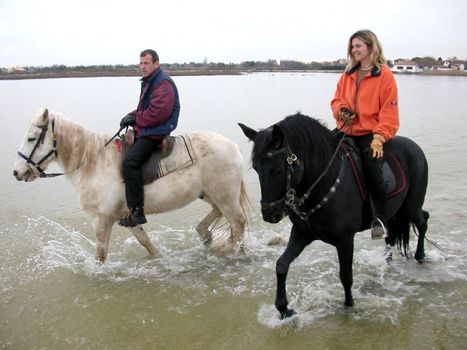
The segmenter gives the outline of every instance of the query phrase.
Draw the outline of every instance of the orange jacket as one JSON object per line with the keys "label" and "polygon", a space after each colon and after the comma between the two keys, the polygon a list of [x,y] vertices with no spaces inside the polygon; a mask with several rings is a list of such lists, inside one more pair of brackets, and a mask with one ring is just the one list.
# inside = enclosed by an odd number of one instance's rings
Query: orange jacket
{"label": "orange jacket", "polygon": [[[382,64],[380,68],[374,67],[371,72],[367,73],[360,82],[360,86],[357,89],[357,78],[359,65],[343,73],[340,78],[337,87],[334,98],[331,102],[331,106],[333,115],[337,122],[337,127],[347,134],[354,136],[359,136],[371,133],[382,135],[387,140],[391,139],[396,133],[399,127],[398,94],[396,82],[394,77],[388,66]],[[346,127],[339,116],[340,110],[345,107],[358,113],[350,127]]]}

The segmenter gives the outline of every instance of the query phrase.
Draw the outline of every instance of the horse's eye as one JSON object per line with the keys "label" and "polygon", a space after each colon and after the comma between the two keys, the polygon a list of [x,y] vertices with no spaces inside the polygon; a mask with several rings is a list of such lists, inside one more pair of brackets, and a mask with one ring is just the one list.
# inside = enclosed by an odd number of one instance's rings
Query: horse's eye
{"label": "horse's eye", "polygon": [[35,137],[29,137],[28,140],[28,142],[32,142],[38,139]]}

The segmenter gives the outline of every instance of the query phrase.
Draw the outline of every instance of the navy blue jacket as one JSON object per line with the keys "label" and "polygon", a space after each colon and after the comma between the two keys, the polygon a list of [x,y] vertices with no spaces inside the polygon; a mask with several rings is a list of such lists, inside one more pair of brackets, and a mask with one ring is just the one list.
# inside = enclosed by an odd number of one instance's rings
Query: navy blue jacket
{"label": "navy blue jacket", "polygon": [[165,122],[153,127],[137,127],[137,137],[142,137],[161,136],[169,134],[177,127],[180,110],[180,104],[178,91],[176,85],[169,75],[166,74],[163,70],[159,68],[154,73],[148,80],[144,80],[142,81],[140,102],[138,107],[138,111],[144,111],[149,108],[153,92],[161,82],[165,80],[169,81],[173,88],[175,97],[173,109],[171,114]]}

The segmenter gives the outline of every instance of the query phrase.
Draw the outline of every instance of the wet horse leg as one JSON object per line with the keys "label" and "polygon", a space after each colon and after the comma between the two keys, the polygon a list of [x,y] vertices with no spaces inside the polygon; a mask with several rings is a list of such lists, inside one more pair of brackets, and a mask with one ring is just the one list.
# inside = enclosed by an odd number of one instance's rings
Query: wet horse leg
{"label": "wet horse leg", "polygon": [[352,270],[353,254],[354,246],[353,237],[350,240],[342,243],[336,247],[338,255],[340,268],[340,279],[342,284],[344,288],[345,296],[345,306],[352,307],[354,304],[351,288],[353,283],[353,274]]}
{"label": "wet horse leg", "polygon": [[102,263],[104,262],[107,256],[109,240],[112,227],[114,222],[111,218],[105,217],[96,217],[94,221],[94,227],[96,235],[96,259]]}
{"label": "wet horse leg", "polygon": [[245,215],[238,204],[238,208],[234,207],[229,208],[229,212],[224,213],[224,215],[229,222],[230,226],[230,236],[229,241],[232,246],[235,247],[237,243],[241,242],[243,238],[246,221]]}
{"label": "wet horse leg", "polygon": [[209,214],[196,226],[196,231],[197,231],[199,235],[201,240],[206,247],[210,246],[212,242],[212,233],[209,229],[210,225],[217,219],[222,216],[222,214],[219,210],[219,209],[214,206],[213,207],[213,208]]}
{"label": "wet horse leg", "polygon": [[288,244],[284,252],[278,260],[276,266],[277,287],[275,304],[276,308],[280,313],[280,318],[283,319],[291,316],[295,314],[294,310],[288,308],[288,302],[286,292],[286,279],[290,265],[299,255],[307,245],[311,243],[311,240],[307,239],[297,232],[294,225],[292,228]]}
{"label": "wet horse leg", "polygon": [[146,232],[141,225],[137,225],[137,226],[129,228],[131,232],[133,235],[142,246],[145,247],[150,255],[154,256],[157,254],[157,250],[150,240]]}
{"label": "wet horse leg", "polygon": [[423,262],[425,258],[424,245],[425,236],[428,226],[427,222],[429,217],[429,213],[426,211],[422,211],[418,218],[414,223],[417,228],[418,232],[418,239],[416,251],[414,258],[419,262]]}

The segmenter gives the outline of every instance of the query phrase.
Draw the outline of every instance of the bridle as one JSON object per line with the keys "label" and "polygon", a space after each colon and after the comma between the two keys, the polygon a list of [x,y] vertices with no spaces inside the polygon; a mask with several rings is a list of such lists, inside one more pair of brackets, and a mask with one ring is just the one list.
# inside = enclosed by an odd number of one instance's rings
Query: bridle
{"label": "bridle", "polygon": [[264,158],[265,159],[271,158],[279,155],[283,153],[287,153],[286,161],[287,163],[286,187],[286,196],[280,199],[274,201],[268,202],[261,201],[260,203],[262,209],[266,209],[280,205],[286,201],[287,194],[291,189],[292,176],[294,172],[294,162],[300,163],[296,155],[290,151],[290,150],[286,145],[284,147],[274,151],[268,152]]}
{"label": "bridle", "polygon": [[[287,145],[280,149],[267,153],[265,159],[284,153],[287,153],[286,162],[287,162],[286,189],[285,196],[281,199],[269,202],[265,202],[261,201],[261,209],[267,209],[284,204],[288,207],[303,220],[306,220],[317,211],[324,206],[335,193],[343,175],[344,162],[341,162],[341,167],[334,183],[320,201],[312,208],[306,212],[301,210],[300,208],[308,198],[313,190],[328,172],[337,155],[345,136],[345,133],[340,140],[327,166],[321,174],[301,197],[296,197],[296,190],[291,186],[295,163],[302,166],[300,161],[296,155],[291,151]],[[346,159],[347,154],[344,154],[343,159]]]}
{"label": "bridle", "polygon": [[[51,125],[52,145],[52,149],[40,160],[37,163],[32,160],[33,156],[39,145],[44,143],[46,134],[47,134],[49,124],[43,125],[34,125],[42,130],[36,143],[29,156],[27,156],[19,150],[17,154],[26,161],[26,165],[34,171],[41,178],[46,178],[55,177],[59,176],[66,175],[80,168],[82,164],[81,164],[75,169],[69,172],[55,173],[51,173],[47,174],[40,166],[43,162],[53,155],[57,158],[57,135],[55,131],[55,120],[53,117],[51,120]],[[107,147],[110,142],[116,138],[125,127],[121,127],[114,136],[113,136],[105,143],[104,148]]]}
{"label": "bridle", "polygon": [[65,175],[62,173],[47,174],[41,167],[42,163],[52,156],[57,156],[57,136],[55,130],[55,119],[51,119],[52,138],[53,144],[52,148],[45,156],[40,159],[37,163],[33,161],[33,157],[40,144],[44,144],[46,134],[47,134],[49,124],[43,125],[34,125],[42,130],[31,153],[27,156],[19,150],[17,154],[26,161],[26,165],[39,175],[38,176],[42,178],[59,176],[60,175]]}

